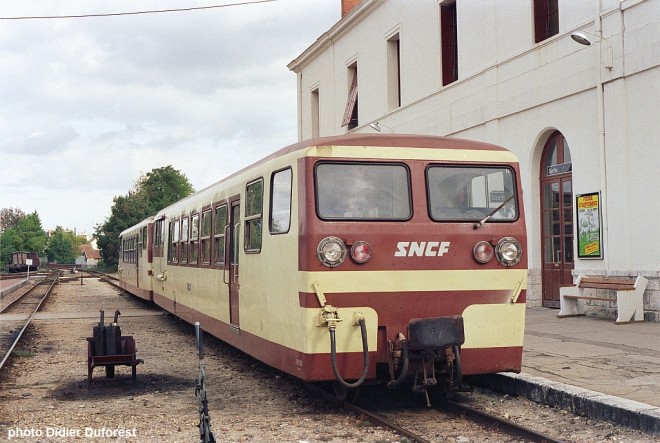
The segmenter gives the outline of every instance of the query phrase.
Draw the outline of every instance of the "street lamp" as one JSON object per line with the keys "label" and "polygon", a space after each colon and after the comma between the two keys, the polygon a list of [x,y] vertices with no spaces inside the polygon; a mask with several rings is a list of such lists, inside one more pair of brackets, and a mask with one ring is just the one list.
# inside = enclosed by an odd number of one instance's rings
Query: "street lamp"
{"label": "street lamp", "polygon": [[375,122],[369,123],[368,126],[378,132],[382,132],[383,128],[387,129],[389,132],[393,132],[393,129],[387,126],[381,124],[377,121]]}
{"label": "street lamp", "polygon": [[[598,122],[598,136],[600,163],[600,172],[602,196],[602,221],[605,247],[609,247],[609,222],[607,212],[607,202],[608,196],[607,189],[608,185],[607,174],[607,163],[605,128],[605,104],[604,83],[602,71],[603,66],[611,71],[613,67],[613,50],[608,40],[602,36],[602,31],[599,27],[598,34],[592,33],[588,31],[578,31],[571,33],[571,38],[576,42],[582,45],[591,46],[592,42],[587,36],[587,34],[595,38],[601,44],[598,50],[598,63],[596,69],[597,73],[596,82]],[[603,57],[602,46],[605,43],[607,50],[605,58]],[[607,266],[609,266],[609,260],[607,260]]]}

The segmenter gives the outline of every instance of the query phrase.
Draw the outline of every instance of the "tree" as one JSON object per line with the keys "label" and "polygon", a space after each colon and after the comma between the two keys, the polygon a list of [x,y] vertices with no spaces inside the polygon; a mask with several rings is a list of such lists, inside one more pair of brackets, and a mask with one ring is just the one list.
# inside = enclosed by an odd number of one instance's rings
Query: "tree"
{"label": "tree", "polygon": [[94,235],[97,241],[101,256],[105,264],[110,267],[118,266],[119,251],[120,247],[119,236],[122,231],[155,214],[162,209],[194,192],[193,186],[185,175],[170,166],[155,169],[139,178],[133,188],[126,196],[114,196],[110,217],[102,224],[96,226]]}
{"label": "tree", "polygon": [[20,219],[25,218],[26,214],[20,209],[16,208],[2,208],[0,211],[0,233],[8,229],[16,227]]}
{"label": "tree", "polygon": [[0,216],[2,219],[2,232],[0,232],[0,261],[4,265],[9,259],[12,253],[18,251],[35,252],[40,255],[43,255],[47,242],[47,238],[46,234],[43,230],[39,216],[36,211],[27,215],[19,209],[13,209],[3,208],[0,212]]}
{"label": "tree", "polygon": [[51,234],[48,245],[47,252],[49,263],[61,263],[68,264],[73,263],[78,255],[77,247],[80,243],[73,232],[64,230],[62,227],[58,226]]}

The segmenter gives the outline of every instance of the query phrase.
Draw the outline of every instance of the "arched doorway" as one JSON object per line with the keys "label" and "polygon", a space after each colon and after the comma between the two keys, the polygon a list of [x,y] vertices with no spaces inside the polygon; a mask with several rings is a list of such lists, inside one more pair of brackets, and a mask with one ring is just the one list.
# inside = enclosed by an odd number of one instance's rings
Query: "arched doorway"
{"label": "arched doorway", "polygon": [[541,159],[540,186],[542,249],[542,305],[546,307],[559,308],[559,286],[573,283],[571,272],[574,268],[573,229],[573,205],[571,156],[567,141],[559,131],[555,131],[550,136],[544,147]]}

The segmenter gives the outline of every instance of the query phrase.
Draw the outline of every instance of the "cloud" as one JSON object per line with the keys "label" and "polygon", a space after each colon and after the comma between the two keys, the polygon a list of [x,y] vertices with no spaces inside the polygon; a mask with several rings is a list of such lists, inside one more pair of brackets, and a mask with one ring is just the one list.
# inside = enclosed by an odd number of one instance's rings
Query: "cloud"
{"label": "cloud", "polygon": [[[187,175],[197,190],[207,186],[283,146],[296,142],[296,78],[285,66],[339,19],[340,0],[280,0],[266,3],[187,12],[82,19],[0,20],[0,57],[4,63],[0,75],[0,183],[0,207],[18,207],[29,213],[36,209],[48,229],[57,225],[89,231],[109,215],[113,196],[127,194],[139,176],[155,168],[170,165]],[[90,2],[86,0],[49,1],[0,2],[0,16],[63,15],[208,6],[213,2],[173,0]]]}

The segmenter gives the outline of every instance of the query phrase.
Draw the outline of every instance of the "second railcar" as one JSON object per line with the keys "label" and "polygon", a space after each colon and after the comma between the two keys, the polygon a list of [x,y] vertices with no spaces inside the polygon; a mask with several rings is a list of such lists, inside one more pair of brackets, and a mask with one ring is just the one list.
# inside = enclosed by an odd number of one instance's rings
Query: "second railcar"
{"label": "second railcar", "polygon": [[153,301],[191,323],[199,320],[206,331],[272,366],[307,381],[333,381],[349,390],[365,381],[384,381],[393,386],[410,379],[420,391],[434,385],[458,385],[462,375],[521,370],[527,276],[526,231],[517,158],[509,150],[489,144],[439,137],[396,135],[351,135],[307,141],[288,147],[241,171],[160,211],[153,219],[151,250]]}
{"label": "second railcar", "polygon": [[152,243],[153,217],[150,217],[135,225],[123,231],[120,235],[121,240],[120,251],[120,264],[119,268],[120,278],[120,284],[123,289],[139,297],[149,301],[153,301],[152,283],[153,281],[152,258],[153,250]]}

